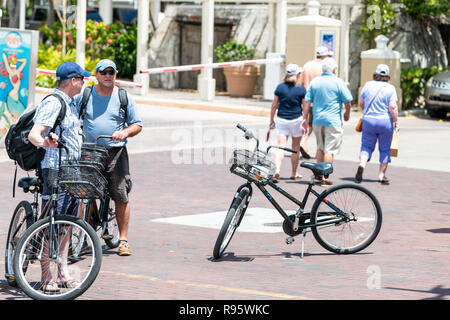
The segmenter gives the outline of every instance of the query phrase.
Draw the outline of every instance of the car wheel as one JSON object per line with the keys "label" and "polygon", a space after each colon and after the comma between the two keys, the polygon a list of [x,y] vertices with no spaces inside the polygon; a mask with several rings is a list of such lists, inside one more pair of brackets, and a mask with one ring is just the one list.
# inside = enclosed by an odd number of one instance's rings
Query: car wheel
{"label": "car wheel", "polygon": [[445,119],[447,114],[447,110],[445,109],[427,109],[427,111],[428,115],[432,118]]}

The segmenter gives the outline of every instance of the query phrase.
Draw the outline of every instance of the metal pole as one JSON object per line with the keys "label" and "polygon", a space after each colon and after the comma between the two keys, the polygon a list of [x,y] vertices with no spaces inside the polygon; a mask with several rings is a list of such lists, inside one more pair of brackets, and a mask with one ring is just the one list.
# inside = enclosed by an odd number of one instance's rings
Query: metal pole
{"label": "metal pole", "polygon": [[138,3],[138,14],[137,25],[138,29],[137,50],[136,73],[134,76],[134,81],[142,84],[142,88],[138,89],[138,94],[144,95],[148,93],[149,85],[149,78],[147,74],[141,74],[140,71],[147,69],[148,63],[148,56],[147,52],[148,50],[147,46],[148,42],[149,24],[148,26],[149,18],[149,0],[139,0]]}
{"label": "metal pole", "polygon": [[76,61],[83,69],[85,66],[85,52],[86,30],[86,20],[87,0],[77,0],[77,13],[76,11],[77,18],[77,22],[76,20],[77,25],[76,48],[77,55],[76,56]]}
{"label": "metal pole", "polygon": [[19,29],[24,30],[25,30],[26,11],[26,0],[20,0],[20,5],[19,24]]}
{"label": "metal pole", "polygon": [[[201,30],[202,34],[201,39],[201,64],[209,64],[213,62],[214,26],[214,0],[203,0],[202,5],[202,22]],[[214,99],[215,93],[215,80],[212,76],[213,71],[210,67],[202,70],[198,78],[198,88],[202,100],[210,101]]]}

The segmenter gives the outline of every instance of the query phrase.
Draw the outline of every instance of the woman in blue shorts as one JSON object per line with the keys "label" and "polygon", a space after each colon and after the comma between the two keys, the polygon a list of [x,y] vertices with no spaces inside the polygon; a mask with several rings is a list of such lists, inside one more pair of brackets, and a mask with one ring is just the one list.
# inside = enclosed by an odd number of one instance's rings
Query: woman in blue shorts
{"label": "woman in blue shorts", "polygon": [[[278,145],[282,147],[286,147],[288,137],[292,136],[292,149],[299,151],[291,156],[292,171],[290,177],[292,180],[301,179],[301,175],[297,173],[297,169],[299,161],[300,142],[303,132],[307,130],[306,124],[303,120],[302,113],[302,106],[303,100],[306,94],[306,90],[302,85],[298,85],[302,70],[297,64],[289,64],[286,68],[286,74],[282,82],[277,87],[275,91],[275,96],[272,104],[270,118],[270,129],[276,128],[278,136]],[[282,161],[284,157],[284,150],[277,150],[275,158],[276,171],[272,180],[276,183],[280,181],[280,170]],[[278,109],[276,120],[275,115]]]}
{"label": "woman in blue shorts", "polygon": [[362,137],[360,155],[360,163],[355,178],[358,183],[362,181],[364,169],[372,154],[378,140],[378,145],[380,156],[379,163],[378,182],[385,184],[389,184],[389,180],[386,176],[386,172],[390,158],[390,148],[393,134],[393,130],[399,130],[398,119],[397,94],[394,86],[388,83],[390,79],[388,66],[384,64],[379,64],[373,76],[373,80],[366,83],[363,88],[360,95],[359,105],[363,112]]}

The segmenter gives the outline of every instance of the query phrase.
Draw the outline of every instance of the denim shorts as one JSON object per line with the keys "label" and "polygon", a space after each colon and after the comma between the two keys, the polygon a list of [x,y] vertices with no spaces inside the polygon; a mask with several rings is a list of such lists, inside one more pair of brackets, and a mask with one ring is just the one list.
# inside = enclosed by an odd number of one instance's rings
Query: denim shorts
{"label": "denim shorts", "polygon": [[[78,200],[72,197],[65,191],[60,187],[58,188],[57,209],[57,214],[64,214],[68,215],[77,216],[78,212]],[[45,167],[42,171],[43,180],[42,203],[42,211],[45,207],[46,203],[50,200],[51,196],[52,188],[48,179],[49,175],[49,169]]]}

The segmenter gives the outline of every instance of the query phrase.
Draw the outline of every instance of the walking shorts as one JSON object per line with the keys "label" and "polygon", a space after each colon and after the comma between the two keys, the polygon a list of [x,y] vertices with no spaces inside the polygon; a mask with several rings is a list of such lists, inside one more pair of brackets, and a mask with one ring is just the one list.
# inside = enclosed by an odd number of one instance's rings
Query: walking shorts
{"label": "walking shorts", "polygon": [[289,120],[277,117],[275,121],[276,128],[278,135],[280,135],[291,136],[295,138],[300,137],[302,136],[303,132],[301,125],[302,121],[303,121],[303,117],[300,117],[295,119]]}
{"label": "walking shorts", "polygon": [[108,155],[107,164],[104,173],[108,184],[107,186],[110,197],[115,201],[123,203],[127,203],[129,199],[128,200],[128,195],[132,187],[132,183],[129,171],[129,160],[127,150],[125,146],[123,147],[118,147],[108,148]]}
{"label": "walking shorts", "polygon": [[326,154],[332,154],[334,155],[339,153],[342,144],[344,128],[342,127],[324,126],[320,126],[314,125],[313,130],[316,137],[317,149],[322,150]]}

